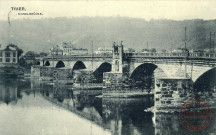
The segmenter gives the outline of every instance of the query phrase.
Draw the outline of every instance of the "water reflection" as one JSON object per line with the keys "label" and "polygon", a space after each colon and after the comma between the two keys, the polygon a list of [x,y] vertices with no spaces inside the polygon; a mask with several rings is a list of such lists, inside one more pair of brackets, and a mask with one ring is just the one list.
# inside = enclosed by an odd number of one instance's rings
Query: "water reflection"
{"label": "water reflection", "polygon": [[153,100],[149,97],[146,98],[125,98],[121,99],[117,98],[109,99],[104,98],[102,101],[103,107],[103,113],[104,127],[109,129],[114,132],[112,133],[115,135],[129,135],[138,134],[136,135],[143,134],[150,134],[148,135],[154,134],[154,130],[153,126],[152,119],[153,114],[149,112],[144,112],[144,108],[145,109],[153,105]]}
{"label": "water reflection", "polygon": [[[100,127],[94,123],[82,118],[90,118],[95,117],[94,121],[100,115],[97,110],[91,109],[93,103],[86,105],[86,100],[89,96],[84,97],[85,99],[79,98],[72,91],[58,85],[58,87],[50,85],[50,83],[41,83],[40,80],[24,80],[20,79],[16,80],[13,79],[1,81],[0,90],[1,95],[0,114],[0,133],[6,135],[14,134],[25,135],[36,135],[41,134],[48,135],[55,134],[61,135],[65,134],[69,135],[78,134],[87,134],[106,135],[110,134],[109,132],[104,130]],[[70,110],[76,114],[78,114],[83,117],[79,117],[73,113],[67,111]],[[83,131],[83,126],[85,128]]]}
{"label": "water reflection", "polygon": [[[127,98],[99,98],[98,96],[102,94],[102,90],[72,90],[72,85],[53,84],[52,82],[43,82],[38,79],[2,79],[0,82],[0,119],[1,119],[0,123],[4,128],[0,128],[0,132],[6,135],[15,132],[22,134],[74,134],[74,128],[78,130],[76,134],[83,134],[84,131],[86,134],[101,135],[109,133],[116,135],[173,135],[194,134],[207,135],[214,134],[216,130],[215,126],[215,110],[212,110],[213,116],[210,126],[200,132],[195,132],[189,131],[181,126],[178,113],[159,113],[145,112],[144,110],[153,106],[154,102],[153,97]],[[101,132],[97,132],[99,127],[103,129]],[[83,130],[84,124],[86,131]],[[32,128],[32,132],[28,130]],[[18,126],[23,125],[25,126]]]}
{"label": "water reflection", "polygon": [[15,81],[8,79],[6,80],[0,80],[0,102],[3,102],[7,104],[11,103],[15,104],[17,101],[17,85],[16,81]]}
{"label": "water reflection", "polygon": [[[214,125],[215,125],[215,117],[213,117],[213,118],[210,125],[205,129],[201,131],[191,131],[186,129],[180,124],[179,117],[178,113],[164,113],[156,112],[158,113],[154,113],[153,122],[154,120],[155,128],[155,135],[189,135],[187,134],[194,135],[198,135],[196,134],[203,135],[211,135],[215,134],[215,131],[216,129]],[[214,113],[215,115],[215,110]]]}
{"label": "water reflection", "polygon": [[40,89],[39,91],[44,98],[59,106],[63,107],[85,118],[95,122],[99,125],[102,123],[102,119],[101,117],[102,113],[101,104],[101,100],[94,97],[101,94],[101,91],[96,90],[92,90],[88,91],[87,90],[83,91],[79,90],[75,91],[71,89],[73,87],[70,85],[64,85],[58,84],[58,85],[47,83],[43,83],[41,84],[40,85]]}
{"label": "water reflection", "polygon": [[102,94],[102,90],[72,90],[70,85],[62,85],[58,84],[58,85],[47,83],[41,83],[40,86],[40,92],[45,98],[54,103],[71,111],[72,112],[92,121],[106,129],[110,130],[114,135],[122,135],[145,134],[154,134],[154,129],[153,125],[152,120],[153,113],[149,112],[144,112],[144,110],[154,105],[153,97],[131,98],[97,98],[97,96]]}

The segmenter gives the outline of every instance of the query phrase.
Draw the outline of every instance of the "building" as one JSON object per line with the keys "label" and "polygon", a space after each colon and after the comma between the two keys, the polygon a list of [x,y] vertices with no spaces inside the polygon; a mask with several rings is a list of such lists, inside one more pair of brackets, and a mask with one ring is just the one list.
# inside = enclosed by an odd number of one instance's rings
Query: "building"
{"label": "building", "polygon": [[179,48],[172,50],[172,53],[184,53],[184,50],[180,48]]}
{"label": "building", "polygon": [[99,46],[98,50],[94,51],[95,54],[112,54],[112,49],[107,49],[100,47]]}
{"label": "building", "polygon": [[18,54],[17,50],[13,47],[7,47],[4,49],[2,51],[0,47],[0,63],[18,63]]}
{"label": "building", "polygon": [[50,55],[63,55],[63,47],[58,45],[54,46],[50,49]]}
{"label": "building", "polygon": [[63,50],[63,55],[74,55],[87,54],[88,53],[88,49],[79,48],[75,48],[73,44],[72,45],[70,41],[69,43],[63,42],[62,46]]}
{"label": "building", "polygon": [[136,52],[135,49],[131,48],[126,48],[125,46],[124,51],[124,53],[132,53]]}

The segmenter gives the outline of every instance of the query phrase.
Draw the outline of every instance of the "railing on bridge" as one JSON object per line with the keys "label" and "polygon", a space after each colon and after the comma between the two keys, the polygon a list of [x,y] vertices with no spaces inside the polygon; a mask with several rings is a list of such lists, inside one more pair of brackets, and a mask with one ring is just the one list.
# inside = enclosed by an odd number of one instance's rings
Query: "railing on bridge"
{"label": "railing on bridge", "polygon": [[[184,53],[125,53],[124,56],[140,57],[180,57],[182,58],[186,56],[186,54]],[[216,53],[189,53],[188,56],[190,58],[216,58]]]}
{"label": "railing on bridge", "polygon": [[92,54],[94,55],[90,54],[82,54],[78,55],[53,55],[55,56],[50,55],[45,58],[70,58],[75,57],[73,58],[78,57],[90,57],[88,58],[95,57],[112,57],[112,54]]}

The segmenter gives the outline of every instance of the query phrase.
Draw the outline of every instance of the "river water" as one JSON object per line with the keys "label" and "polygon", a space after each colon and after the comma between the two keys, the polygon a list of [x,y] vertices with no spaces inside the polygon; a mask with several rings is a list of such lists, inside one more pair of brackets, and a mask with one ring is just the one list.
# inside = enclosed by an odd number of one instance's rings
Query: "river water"
{"label": "river water", "polygon": [[145,112],[144,110],[153,106],[154,106],[154,98],[149,96],[137,98],[101,98],[102,91],[98,90],[72,90],[72,85],[65,85],[55,84],[37,79],[26,79],[22,78],[16,79],[10,78],[12,79],[0,79],[0,134],[3,135],[175,135],[185,135],[189,134],[212,135],[216,134],[215,119],[215,110],[212,110],[213,116],[210,125],[204,130],[198,132],[186,130],[180,123],[178,113],[165,113]]}

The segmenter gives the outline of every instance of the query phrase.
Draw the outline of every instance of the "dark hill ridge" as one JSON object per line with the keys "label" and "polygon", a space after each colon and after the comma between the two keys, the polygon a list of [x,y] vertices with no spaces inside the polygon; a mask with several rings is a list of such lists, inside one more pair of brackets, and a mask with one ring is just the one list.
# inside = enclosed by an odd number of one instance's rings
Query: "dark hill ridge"
{"label": "dark hill ridge", "polygon": [[184,27],[187,26],[187,32],[188,46],[191,48],[198,49],[209,48],[209,31],[216,31],[216,20],[199,20],[201,19],[193,20],[176,21],[170,20],[154,20],[146,21],[143,19],[139,19],[123,17],[78,17],[76,18],[52,18],[37,20],[26,19],[20,20],[12,20],[10,28],[11,36],[9,40],[8,31],[9,26],[7,21],[0,21],[0,44],[6,45],[9,41],[15,43],[26,51],[32,50],[35,51],[48,51],[53,45],[60,44],[65,41],[68,42],[74,42],[81,48],[86,48],[90,50],[92,40],[94,43],[94,49],[97,49],[99,47],[111,47],[113,41],[119,41],[123,40],[126,47],[131,47],[137,50],[140,50],[147,47],[147,41],[149,45],[149,48],[164,49],[171,50],[171,44],[173,44],[173,48],[184,47]]}

